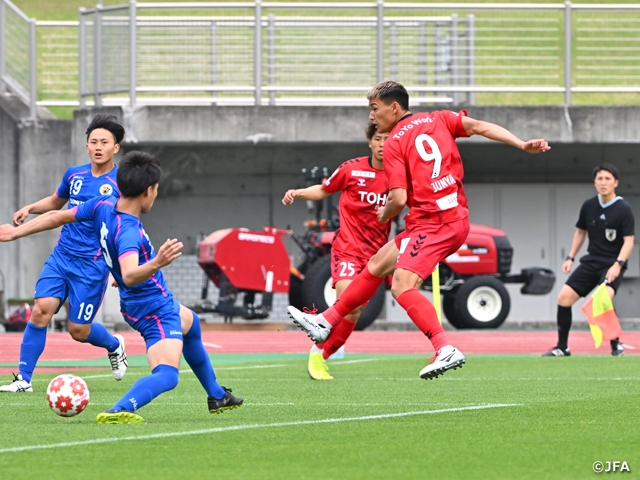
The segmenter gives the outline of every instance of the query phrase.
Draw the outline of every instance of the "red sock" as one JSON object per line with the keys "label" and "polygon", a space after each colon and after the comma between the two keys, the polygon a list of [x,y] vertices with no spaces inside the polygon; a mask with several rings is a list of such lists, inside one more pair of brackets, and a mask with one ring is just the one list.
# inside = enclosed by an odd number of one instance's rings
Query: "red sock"
{"label": "red sock", "polygon": [[352,282],[341,295],[334,305],[330,307],[321,314],[332,326],[337,325],[346,315],[350,313],[356,308],[370,300],[374,295],[384,279],[376,276],[369,272],[366,266],[362,271]]}
{"label": "red sock", "polygon": [[317,346],[323,349],[323,358],[326,360],[333,354],[338,351],[339,348],[344,345],[351,334],[355,330],[356,322],[351,322],[345,319],[343,319],[335,325],[334,325],[327,339],[320,345]]}
{"label": "red sock", "polygon": [[401,294],[396,300],[405,310],[409,316],[416,325],[430,340],[435,350],[437,351],[444,346],[449,345],[447,336],[442,326],[439,322],[435,308],[431,302],[426,298],[416,289],[410,289]]}

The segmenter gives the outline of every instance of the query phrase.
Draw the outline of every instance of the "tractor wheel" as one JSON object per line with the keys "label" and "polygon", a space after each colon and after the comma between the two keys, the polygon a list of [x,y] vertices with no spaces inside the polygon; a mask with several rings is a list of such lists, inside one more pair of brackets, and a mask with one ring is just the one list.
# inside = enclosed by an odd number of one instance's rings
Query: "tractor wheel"
{"label": "tractor wheel", "polygon": [[[336,297],[336,291],[332,287],[332,280],[330,267],[331,257],[329,254],[321,257],[309,267],[305,274],[305,278],[302,284],[302,296],[303,304],[309,308],[316,308],[318,312],[322,312],[335,303]],[[382,284],[361,314],[356,326],[356,330],[363,330],[373,323],[380,313],[384,304],[385,294],[385,288]]]}
{"label": "tractor wheel", "polygon": [[458,289],[454,296],[445,295],[443,305],[443,309],[450,323],[455,327],[461,329],[479,329],[498,328],[507,318],[510,308],[510,300],[508,292],[503,283],[494,277],[487,276],[471,277]]}
{"label": "tractor wheel", "polygon": [[442,301],[442,308],[444,315],[451,325],[457,328],[461,328],[457,320],[457,316],[455,310],[455,295],[457,291],[454,291],[443,294]]}
{"label": "tractor wheel", "polygon": [[289,300],[289,304],[301,310],[303,308],[304,304],[302,296],[302,281],[295,275],[291,274],[290,277]]}

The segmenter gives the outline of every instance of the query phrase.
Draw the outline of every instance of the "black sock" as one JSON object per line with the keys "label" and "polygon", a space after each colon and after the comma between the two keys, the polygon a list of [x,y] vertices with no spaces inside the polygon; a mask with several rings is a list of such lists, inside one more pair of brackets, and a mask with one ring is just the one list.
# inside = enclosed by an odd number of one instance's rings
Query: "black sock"
{"label": "black sock", "polygon": [[557,346],[563,350],[568,348],[568,337],[569,333],[572,323],[572,311],[571,307],[565,307],[558,305],[557,315],[558,335],[558,342]]}

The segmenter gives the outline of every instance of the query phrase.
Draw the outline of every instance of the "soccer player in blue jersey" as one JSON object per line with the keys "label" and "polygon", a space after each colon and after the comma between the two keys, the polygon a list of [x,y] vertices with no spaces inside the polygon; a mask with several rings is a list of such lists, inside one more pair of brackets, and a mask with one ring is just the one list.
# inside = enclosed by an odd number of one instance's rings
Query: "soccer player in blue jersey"
{"label": "soccer player in blue jersey", "polygon": [[[102,324],[92,323],[103,299],[108,280],[108,272],[101,254],[101,248],[90,224],[77,223],[64,226],[57,244],[45,264],[37,281],[34,295],[35,304],[24,334],[20,350],[19,373],[10,384],[0,386],[0,392],[32,392],[31,378],[38,360],[45,349],[47,326],[68,297],[69,302],[68,321],[68,331],[75,341],[89,343],[107,350],[114,378],[120,381],[126,373],[127,365],[124,340],[121,335],[111,335]],[[91,160],[88,164],[70,167],[65,173],[60,185],[54,194],[24,207],[14,214],[13,221],[16,226],[21,225],[30,214],[43,214],[61,209],[67,203],[69,211],[95,197],[106,198],[110,196],[120,197],[116,179],[117,168],[114,163],[114,156],[118,151],[125,132],[114,116],[101,114],[94,117],[86,130],[87,138],[86,150]]]}
{"label": "soccer player in blue jersey", "polygon": [[119,287],[122,314],[126,322],[141,334],[147,346],[147,357],[152,374],[138,380],[124,396],[110,409],[98,415],[97,423],[141,423],[145,420],[135,412],[164,392],[175,388],[178,382],[180,359],[182,354],[207,393],[209,411],[213,414],[241,406],[244,399],[233,396],[230,390],[218,384],[208,355],[202,343],[200,321],[196,313],[176,302],[165,282],[161,269],[181,255],[182,244],[175,239],[167,240],[156,253],[140,221],[140,214],[150,211],[157,195],[161,171],[158,160],[150,154],[134,151],[127,154],[119,165],[117,181],[122,197],[94,198],[70,210],[49,213],[16,228],[9,225],[0,225],[0,241],[8,241],[73,222],[86,222],[99,240],[105,261]]}

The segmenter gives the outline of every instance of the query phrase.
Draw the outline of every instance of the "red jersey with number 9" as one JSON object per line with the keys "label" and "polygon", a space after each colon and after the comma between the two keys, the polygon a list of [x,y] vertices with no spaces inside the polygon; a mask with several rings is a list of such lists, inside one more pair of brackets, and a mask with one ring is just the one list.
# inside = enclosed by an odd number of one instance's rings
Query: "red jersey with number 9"
{"label": "red jersey with number 9", "polygon": [[412,114],[401,119],[392,129],[384,146],[384,167],[389,183],[389,190],[400,188],[407,190],[407,205],[411,210],[405,217],[406,223],[431,223],[440,224],[453,222],[468,217],[468,204],[462,183],[464,175],[462,162],[455,138],[468,137],[462,125],[462,116],[468,116],[464,109],[458,113],[447,110]]}
{"label": "red jersey with number 9", "polygon": [[322,187],[326,192],[333,193],[342,191],[339,203],[340,227],[336,234],[332,247],[336,251],[346,252],[356,257],[368,259],[376,253],[388,240],[391,222],[380,224],[377,220],[377,209],[385,206],[388,192],[387,178],[382,170],[378,170],[372,166],[370,157],[360,157],[343,162],[331,176],[323,182]]}

